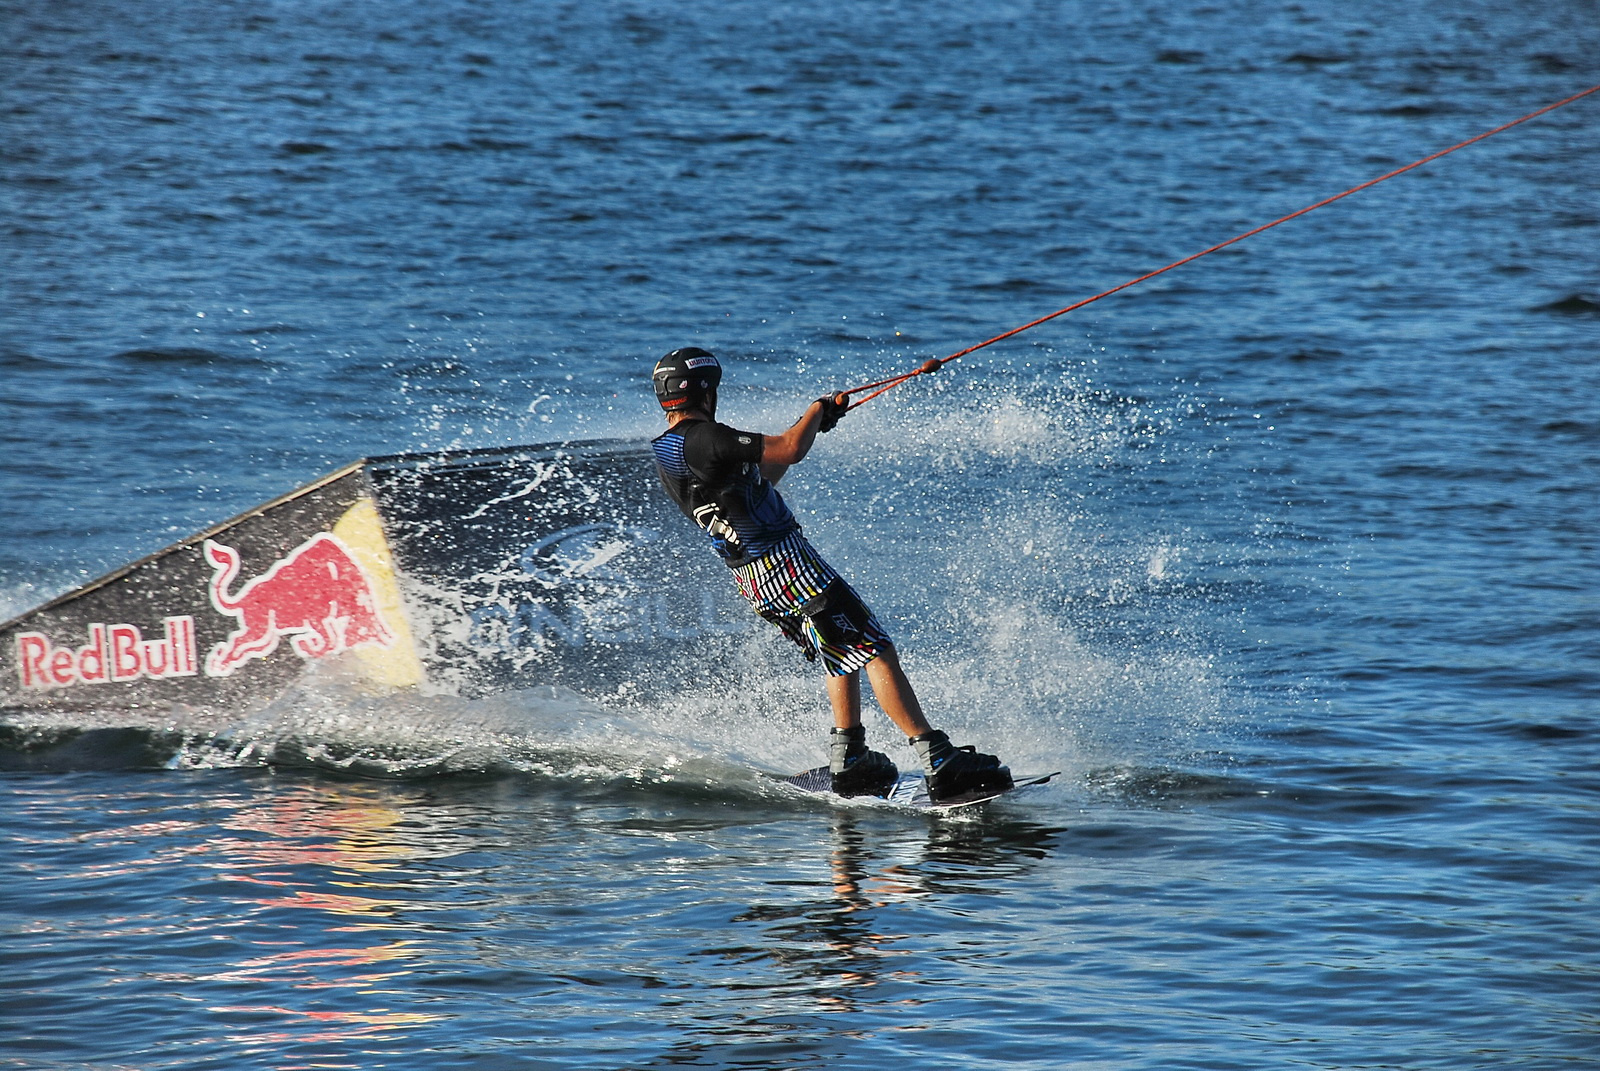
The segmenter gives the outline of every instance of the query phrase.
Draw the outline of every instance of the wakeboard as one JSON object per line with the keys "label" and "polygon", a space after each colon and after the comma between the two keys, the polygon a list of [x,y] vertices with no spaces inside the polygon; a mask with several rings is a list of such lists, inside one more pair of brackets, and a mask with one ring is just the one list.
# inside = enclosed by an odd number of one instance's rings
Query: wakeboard
{"label": "wakeboard", "polygon": [[[884,797],[851,797],[857,799],[868,800],[879,798],[892,805],[924,810],[954,810],[988,802],[1020,789],[1043,784],[1058,776],[1058,771],[1041,775],[1013,776],[1013,786],[1005,790],[985,789],[936,800],[930,798],[924,776],[919,773],[902,774]],[[782,782],[805,792],[822,795],[832,795],[830,767],[822,766],[791,776],[776,778]]]}

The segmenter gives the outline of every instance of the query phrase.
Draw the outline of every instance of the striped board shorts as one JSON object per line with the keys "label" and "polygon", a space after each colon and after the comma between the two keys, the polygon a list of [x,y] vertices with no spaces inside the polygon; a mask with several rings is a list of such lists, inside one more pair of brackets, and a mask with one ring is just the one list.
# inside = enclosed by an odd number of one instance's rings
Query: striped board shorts
{"label": "striped board shorts", "polygon": [[777,625],[813,661],[820,657],[828,674],[845,675],[860,670],[891,647],[893,642],[876,618],[847,583],[823,559],[798,530],[788,536],[760,558],[732,569],[740,593],[759,615]]}

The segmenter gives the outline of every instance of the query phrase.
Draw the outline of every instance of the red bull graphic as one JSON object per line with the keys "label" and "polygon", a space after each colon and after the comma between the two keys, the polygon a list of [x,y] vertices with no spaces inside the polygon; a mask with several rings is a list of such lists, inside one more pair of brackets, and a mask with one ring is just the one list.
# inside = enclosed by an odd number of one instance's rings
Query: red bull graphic
{"label": "red bull graphic", "polygon": [[146,640],[137,626],[130,624],[89,624],[86,645],[58,647],[44,632],[21,632],[16,635],[17,668],[22,686],[29,689],[50,689],[80,684],[117,683],[143,679],[195,676],[197,667],[194,621],[191,616],[166,617],[164,638]]}
{"label": "red bull graphic", "polygon": [[396,638],[380,617],[371,582],[341,540],[325,531],[304,542],[232,595],[227,592],[240,572],[240,557],[232,547],[207,539],[203,551],[215,574],[210,586],[211,603],[220,613],[237,618],[238,627],[210,652],[205,672],[213,677],[228,676],[247,660],[264,658],[277,648],[281,639],[290,636],[292,647],[305,659],[318,659],[367,643],[388,647]]}

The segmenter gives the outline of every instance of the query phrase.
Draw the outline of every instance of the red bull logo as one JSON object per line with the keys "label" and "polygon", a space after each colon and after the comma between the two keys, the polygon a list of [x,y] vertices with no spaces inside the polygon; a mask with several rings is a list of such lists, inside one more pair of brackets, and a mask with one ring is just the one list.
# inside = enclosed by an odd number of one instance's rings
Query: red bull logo
{"label": "red bull logo", "polygon": [[220,613],[237,618],[238,626],[207,658],[206,671],[209,676],[228,676],[244,662],[269,655],[288,637],[294,650],[307,660],[321,658],[364,644],[390,645],[396,639],[379,614],[370,581],[341,539],[323,532],[301,544],[233,594],[228,594],[240,571],[240,558],[235,549],[208,539],[203,550],[215,574],[210,586],[211,603]]}

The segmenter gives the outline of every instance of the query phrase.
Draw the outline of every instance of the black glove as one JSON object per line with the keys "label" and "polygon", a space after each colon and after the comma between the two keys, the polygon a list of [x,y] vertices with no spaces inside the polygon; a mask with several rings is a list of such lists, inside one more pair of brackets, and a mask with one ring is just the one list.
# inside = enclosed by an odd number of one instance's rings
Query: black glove
{"label": "black glove", "polygon": [[822,406],[822,417],[818,429],[818,433],[825,433],[833,429],[849,410],[849,403],[838,401],[845,395],[831,395],[822,397],[817,400]]}

